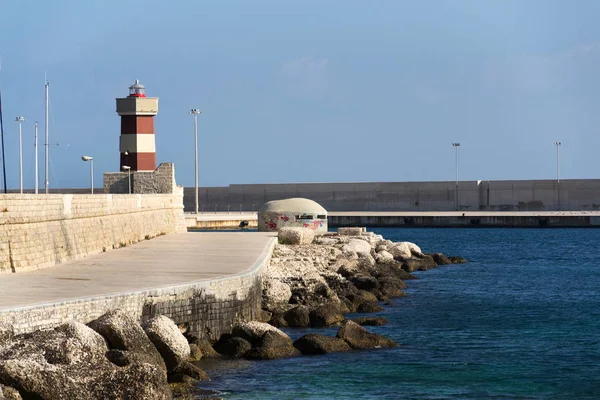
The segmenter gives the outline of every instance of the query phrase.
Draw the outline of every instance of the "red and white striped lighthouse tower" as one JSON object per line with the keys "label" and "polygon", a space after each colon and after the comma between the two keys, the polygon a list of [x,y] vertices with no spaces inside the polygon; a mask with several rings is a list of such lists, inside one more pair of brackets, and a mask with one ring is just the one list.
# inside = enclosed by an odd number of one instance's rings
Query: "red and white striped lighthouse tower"
{"label": "red and white striped lighthouse tower", "polygon": [[158,112],[158,98],[154,97],[146,97],[144,86],[137,79],[134,84],[129,87],[129,96],[125,98],[116,98],[116,110],[121,119],[120,152],[120,167],[129,166],[132,171],[154,171],[156,168],[156,153],[154,129],[154,117]]}

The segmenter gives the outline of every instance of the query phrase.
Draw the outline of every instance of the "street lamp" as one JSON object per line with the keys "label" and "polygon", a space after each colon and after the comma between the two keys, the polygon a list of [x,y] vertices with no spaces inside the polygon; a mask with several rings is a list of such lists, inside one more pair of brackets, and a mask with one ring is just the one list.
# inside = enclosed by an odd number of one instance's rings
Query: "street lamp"
{"label": "street lamp", "polygon": [[131,194],[131,167],[126,165],[122,166],[121,168],[124,170],[128,172],[128,193]]}
{"label": "street lamp", "polygon": [[198,115],[202,112],[198,109],[190,109],[190,114],[194,115],[194,133],[195,143],[194,147],[195,151],[195,168],[194,166],[195,174],[195,212],[197,215],[199,206],[198,193],[198,131],[197,133],[198,120],[197,122]]}
{"label": "street lamp", "polygon": [[553,143],[556,147],[556,171],[557,191],[557,209],[560,210],[560,185],[559,164],[559,149],[562,143],[559,141],[554,141]]}
{"label": "street lamp", "polygon": [[89,156],[82,156],[81,159],[85,162],[89,161],[90,163],[90,176],[91,194],[95,193],[94,192],[93,172],[93,157]]}
{"label": "street lamp", "polygon": [[25,118],[21,116],[17,116],[15,120],[19,125],[19,175],[20,187],[20,191],[21,195],[23,193],[22,164],[22,122],[24,122]]}
{"label": "street lamp", "polygon": [[455,196],[455,209],[458,210],[459,206],[459,191],[458,193],[459,188],[458,167],[458,148],[460,147],[460,143],[452,143],[453,148],[454,146],[455,152],[455,167],[456,171]]}

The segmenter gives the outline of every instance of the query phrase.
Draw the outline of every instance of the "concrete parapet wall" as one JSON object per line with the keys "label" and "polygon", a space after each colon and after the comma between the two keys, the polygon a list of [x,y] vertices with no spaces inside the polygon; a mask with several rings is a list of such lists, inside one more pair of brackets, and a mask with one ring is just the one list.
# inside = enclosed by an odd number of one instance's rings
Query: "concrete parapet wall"
{"label": "concrete parapet wall", "polygon": [[6,323],[13,327],[15,333],[26,333],[41,329],[50,329],[72,320],[87,323],[112,309],[119,308],[131,313],[141,321],[147,320],[158,314],[168,316],[178,324],[201,337],[215,339],[224,333],[228,333],[236,322],[254,320],[258,319],[261,311],[262,277],[271,257],[277,239],[273,237],[258,259],[245,273],[219,279],[186,283],[181,285],[150,289],[98,297],[85,298],[18,308],[0,310],[0,323]]}
{"label": "concrete parapet wall", "polygon": [[[256,211],[265,202],[295,197],[304,197],[317,202],[329,212],[334,211],[449,211],[457,209],[463,211],[526,211],[579,210],[600,210],[600,180],[596,179],[568,180],[553,180],[487,181],[460,181],[458,187],[458,208],[456,204],[456,185],[455,181],[437,182],[387,182],[256,184],[232,185],[225,187],[205,187],[199,188],[200,211],[208,212],[247,211]],[[185,211],[194,210],[194,189],[186,187],[184,199]]]}
{"label": "concrete parapet wall", "polygon": [[63,262],[102,252],[162,234],[185,230],[185,223],[182,207],[182,190],[172,194],[118,195],[105,194],[97,195],[50,194],[46,195],[8,194],[0,195],[0,272],[20,272],[48,267]]}

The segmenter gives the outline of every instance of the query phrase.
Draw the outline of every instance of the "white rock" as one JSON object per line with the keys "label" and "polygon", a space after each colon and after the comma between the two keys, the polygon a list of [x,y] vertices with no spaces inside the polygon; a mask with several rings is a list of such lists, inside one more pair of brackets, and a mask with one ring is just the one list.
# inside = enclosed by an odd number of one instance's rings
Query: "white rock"
{"label": "white rock", "polygon": [[289,285],[283,282],[278,279],[274,279],[266,278],[263,283],[265,290],[265,295],[273,304],[278,303],[285,303],[287,304],[292,295],[292,293]]}
{"label": "white rock", "polygon": [[370,243],[364,240],[358,239],[351,239],[348,243],[343,246],[341,250],[345,252],[349,251],[356,252],[356,253],[363,252],[370,253],[371,249],[371,247]]}
{"label": "white rock", "polygon": [[409,242],[399,242],[394,244],[394,246],[388,250],[394,257],[406,258],[406,259],[411,257],[414,255],[422,255],[421,250],[416,244]]}
{"label": "white rock", "polygon": [[314,240],[316,244],[332,246],[338,243],[338,240],[337,240],[333,238],[322,237],[318,237]]}
{"label": "white rock", "polygon": [[308,228],[292,227],[283,227],[278,232],[278,236],[279,242],[283,244],[298,245],[310,244],[313,242],[315,234],[314,230]]}
{"label": "white rock", "polygon": [[241,337],[247,340],[251,343],[255,343],[262,337],[265,332],[269,331],[274,332],[284,337],[289,339],[288,335],[287,335],[282,331],[275,327],[269,324],[255,321],[249,322],[244,322],[237,325],[233,327],[232,332],[232,336],[237,337]]}
{"label": "white rock", "polygon": [[378,252],[376,256],[376,260],[382,259],[381,260],[393,259],[394,257],[392,254],[387,251],[383,250],[385,251]]}
{"label": "white rock", "polygon": [[143,327],[146,333],[165,361],[169,370],[173,369],[181,362],[186,360],[190,354],[190,348],[186,339],[183,335],[174,321],[167,317],[162,315],[158,315],[146,322]]}

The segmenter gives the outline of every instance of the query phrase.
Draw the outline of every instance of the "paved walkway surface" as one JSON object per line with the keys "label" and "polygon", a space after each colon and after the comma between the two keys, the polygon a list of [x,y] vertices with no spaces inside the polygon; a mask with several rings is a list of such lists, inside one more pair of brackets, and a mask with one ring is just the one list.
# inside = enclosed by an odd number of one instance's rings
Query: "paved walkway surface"
{"label": "paved walkway surface", "polygon": [[270,241],[277,234],[250,232],[190,232],[163,236],[104,253],[65,263],[52,267],[36,271],[12,274],[0,274],[0,310],[9,309],[72,299],[93,297],[175,285],[230,276],[245,272],[255,263]]}

